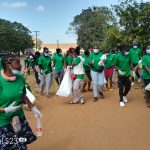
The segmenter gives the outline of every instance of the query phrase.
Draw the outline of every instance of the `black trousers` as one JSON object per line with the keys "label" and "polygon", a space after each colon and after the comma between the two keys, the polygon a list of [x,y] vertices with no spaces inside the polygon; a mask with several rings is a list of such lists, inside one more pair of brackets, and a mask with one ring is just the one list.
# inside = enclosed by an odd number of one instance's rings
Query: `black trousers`
{"label": "black trousers", "polygon": [[[139,79],[140,77],[138,70],[138,66],[137,69],[136,68],[135,72],[136,75]],[[133,67],[137,66],[139,64],[133,64]],[[134,77],[132,77],[132,82],[134,82]]]}
{"label": "black trousers", "polygon": [[91,75],[90,71],[85,71],[86,74],[90,82],[91,81],[92,81]]}
{"label": "black trousers", "polygon": [[119,90],[120,102],[124,101],[123,100],[123,96],[126,96],[130,90],[131,86],[131,81],[130,83],[129,77],[119,76],[118,77],[118,84]]}
{"label": "black trousers", "polygon": [[145,87],[150,83],[150,79],[144,79],[144,87]]}

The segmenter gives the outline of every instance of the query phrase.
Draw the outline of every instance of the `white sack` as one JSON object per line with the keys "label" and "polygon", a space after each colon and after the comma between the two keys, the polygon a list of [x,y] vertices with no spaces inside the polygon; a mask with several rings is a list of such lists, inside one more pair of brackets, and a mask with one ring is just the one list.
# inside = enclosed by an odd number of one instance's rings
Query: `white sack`
{"label": "white sack", "polygon": [[71,78],[71,71],[69,66],[66,70],[65,74],[62,81],[60,86],[56,94],[58,96],[67,97],[72,94],[72,89],[73,83],[71,82],[73,82]]}
{"label": "white sack", "polygon": [[145,87],[145,91],[146,90],[150,91],[150,83]]}

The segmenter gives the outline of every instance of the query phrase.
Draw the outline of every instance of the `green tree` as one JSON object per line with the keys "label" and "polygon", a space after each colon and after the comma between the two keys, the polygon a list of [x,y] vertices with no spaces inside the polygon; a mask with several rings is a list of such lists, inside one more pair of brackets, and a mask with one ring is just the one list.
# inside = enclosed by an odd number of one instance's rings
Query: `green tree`
{"label": "green tree", "polygon": [[32,48],[34,46],[31,35],[30,34],[30,30],[22,25],[21,23],[14,22],[12,23],[9,21],[2,19],[0,19],[0,51],[7,51],[16,54],[20,54],[20,52],[21,50],[24,54],[24,50],[27,48]]}
{"label": "green tree", "polygon": [[106,7],[90,7],[87,9],[81,11],[83,12],[79,15],[75,16],[73,22],[71,22],[69,30],[73,30],[77,35],[78,36],[77,43],[77,44],[85,49],[87,49],[92,48],[95,44],[97,45],[101,45],[101,42],[104,40],[106,33],[107,28],[113,23],[114,19],[112,15],[110,10]]}
{"label": "green tree", "polygon": [[119,41],[123,44],[126,43],[126,44],[131,45],[134,41],[138,42],[141,47],[143,48],[147,45],[149,44],[150,40],[150,29],[149,31],[150,25],[149,19],[150,13],[150,2],[143,3],[139,3],[135,0],[125,0],[124,2],[123,0],[120,4],[116,5],[113,6],[117,20],[118,20],[117,25],[119,28],[120,37],[123,38]]}

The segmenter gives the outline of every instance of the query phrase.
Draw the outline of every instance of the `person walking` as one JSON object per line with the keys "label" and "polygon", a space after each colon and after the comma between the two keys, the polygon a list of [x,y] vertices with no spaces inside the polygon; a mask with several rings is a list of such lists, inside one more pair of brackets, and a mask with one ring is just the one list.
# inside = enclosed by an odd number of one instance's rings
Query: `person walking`
{"label": "person walking", "polygon": [[96,102],[98,99],[98,91],[100,96],[103,100],[104,98],[104,93],[103,95],[104,89],[104,67],[99,65],[99,63],[103,54],[104,53],[100,52],[97,46],[95,46],[92,53],[90,54],[89,58],[90,62],[89,65],[91,68],[91,76],[93,84],[93,93],[94,97],[93,102]]}
{"label": "person walking", "polygon": [[88,91],[92,91],[90,88],[92,79],[91,76],[90,71],[91,73],[91,69],[89,65],[90,61],[89,63],[89,56],[90,54],[89,50],[85,50],[84,53],[84,55],[82,56],[85,60],[84,64],[83,67],[84,65],[85,75],[83,80],[84,82],[82,92],[86,92],[85,88],[88,83]]}
{"label": "person walking", "polygon": [[[146,56],[145,54],[142,58],[142,62],[143,76],[142,77],[144,81],[144,87],[146,87],[149,83],[150,85],[150,46],[147,46],[145,53],[146,51]],[[150,107],[150,91],[149,90],[145,90],[145,98],[147,107]]]}
{"label": "person walking", "polygon": [[[30,107],[31,111],[33,112],[35,116],[42,117],[42,115],[35,105],[32,104],[26,96],[26,93],[25,80],[21,74],[20,75],[21,66],[19,57],[16,56],[11,54],[7,54],[2,57],[2,66],[4,70],[5,76],[10,77],[16,76],[16,79],[12,81],[3,79],[2,75],[0,75],[0,142],[0,149],[5,150],[27,150],[27,144],[31,144],[33,142],[37,139],[35,135],[33,134],[32,130],[29,125],[27,120],[26,119],[25,114],[22,108],[22,103],[27,102]],[[25,140],[24,142],[23,142],[19,140],[21,138]]]}
{"label": "person walking", "polygon": [[106,55],[106,60],[104,62],[104,71],[106,82],[107,80],[106,86],[106,90],[108,90],[108,82],[110,85],[110,91],[113,91],[112,84],[112,78],[114,70],[114,66],[112,65],[113,59],[114,56],[113,56],[109,50],[105,50],[104,54]]}
{"label": "person walking", "polygon": [[131,60],[129,50],[127,46],[124,46],[122,51],[115,61],[115,64],[113,61],[113,65],[115,65],[115,67],[118,72],[118,85],[119,89],[120,103],[120,107],[124,107],[128,100],[127,99],[127,95],[130,90],[131,86],[131,83],[129,77],[130,77],[131,65],[130,67],[131,63]]}
{"label": "person walking", "polygon": [[52,70],[51,63],[51,57],[49,56],[49,52],[48,48],[44,47],[43,51],[43,55],[41,56],[40,57],[38,61],[38,63],[40,71],[40,88],[41,92],[40,90],[41,95],[44,95],[43,90],[44,92],[44,84],[46,81],[46,95],[49,99],[50,97],[49,92],[51,84],[51,74]]}
{"label": "person walking", "polygon": [[139,77],[138,78],[138,82],[141,82],[141,80],[138,70],[138,64],[140,60],[141,56],[141,50],[142,49],[138,48],[138,44],[134,42],[133,44],[133,48],[130,49],[130,53],[132,65],[133,65],[132,78],[132,85],[134,85],[135,76]]}
{"label": "person walking", "polygon": [[60,85],[63,78],[64,72],[64,62],[65,62],[63,54],[62,56],[62,51],[59,47],[58,49],[57,47],[56,52],[53,57],[54,69],[54,76],[57,84]]}
{"label": "person walking", "polygon": [[34,61],[35,66],[34,64],[34,70],[36,82],[36,85],[39,85],[40,83],[40,72],[38,64],[39,59],[41,55],[40,52],[36,51],[38,52],[35,52],[35,61],[34,59],[35,63]]}
{"label": "person walking", "polygon": [[81,49],[77,48],[74,50],[74,54],[75,58],[72,67],[73,65],[73,72],[76,77],[73,83],[73,100],[69,103],[72,104],[77,104],[79,103],[84,104],[84,98],[82,94],[81,93],[81,86],[82,80],[84,77],[84,67],[83,69],[84,60],[80,55],[80,50]]}

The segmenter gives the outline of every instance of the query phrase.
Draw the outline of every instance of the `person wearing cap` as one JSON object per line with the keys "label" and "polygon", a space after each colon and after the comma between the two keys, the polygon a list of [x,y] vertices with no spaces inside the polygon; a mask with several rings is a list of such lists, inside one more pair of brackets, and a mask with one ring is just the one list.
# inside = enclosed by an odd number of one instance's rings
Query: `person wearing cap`
{"label": "person wearing cap", "polygon": [[[150,84],[150,46],[147,46],[146,51],[145,49],[146,55],[145,54],[142,58],[142,62],[143,76],[142,77],[144,81],[144,87],[145,87]],[[147,107],[150,107],[150,88],[148,91],[146,88],[145,93],[145,98]]]}
{"label": "person wearing cap", "polygon": [[52,70],[51,63],[51,58],[49,54],[49,49],[45,47],[44,47],[43,51],[43,55],[40,56],[38,62],[39,67],[40,71],[40,89],[41,95],[44,95],[43,90],[44,92],[44,84],[46,81],[46,96],[49,98],[50,97],[49,92],[51,84],[51,74]]}
{"label": "person wearing cap", "polygon": [[56,81],[58,85],[60,85],[63,78],[64,72],[64,60],[65,62],[64,57],[62,54],[62,51],[59,47],[58,49],[57,47],[56,52],[53,57],[54,72],[54,76]]}
{"label": "person wearing cap", "polygon": [[138,78],[138,82],[142,81],[141,80],[138,70],[138,64],[140,60],[141,56],[141,49],[139,48],[137,43],[135,42],[134,41],[133,46],[130,50],[131,60],[133,66],[132,77],[132,85],[134,85],[135,76],[139,77]]}

